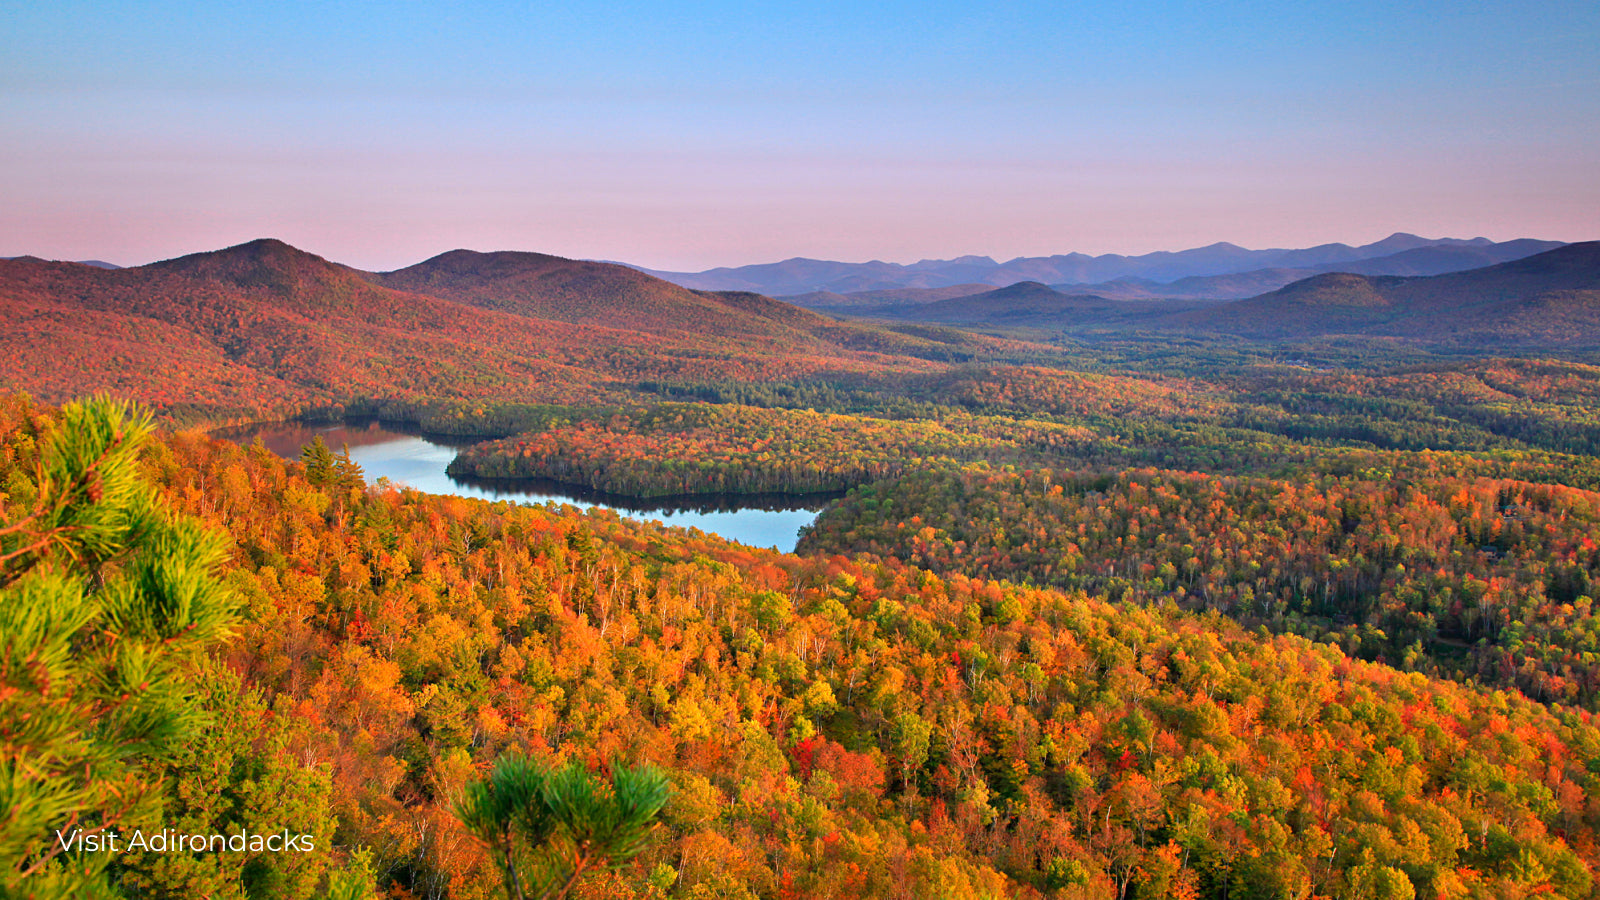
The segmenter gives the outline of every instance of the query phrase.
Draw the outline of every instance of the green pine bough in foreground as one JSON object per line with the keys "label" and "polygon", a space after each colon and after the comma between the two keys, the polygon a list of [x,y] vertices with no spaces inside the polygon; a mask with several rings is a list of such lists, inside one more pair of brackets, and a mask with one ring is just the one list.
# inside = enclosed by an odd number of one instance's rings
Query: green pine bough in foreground
{"label": "green pine bough in foreground", "polygon": [[20,514],[0,520],[0,810],[0,888],[9,896],[52,897],[117,896],[105,874],[111,855],[70,849],[55,834],[96,836],[154,821],[161,804],[161,781],[149,768],[173,755],[206,724],[188,676],[206,649],[226,636],[235,619],[233,599],[213,573],[227,553],[222,537],[163,509],[136,471],[139,448],[150,433],[149,418],[118,401],[96,400],[63,407],[61,423],[47,439]]}
{"label": "green pine bough in foreground", "polygon": [[586,769],[575,763],[553,770],[521,756],[502,757],[487,778],[469,784],[455,811],[470,831],[486,843],[501,873],[508,898],[565,899],[586,871],[625,864],[642,850],[671,791],[666,776],[650,768],[614,767],[609,785],[598,784]]}

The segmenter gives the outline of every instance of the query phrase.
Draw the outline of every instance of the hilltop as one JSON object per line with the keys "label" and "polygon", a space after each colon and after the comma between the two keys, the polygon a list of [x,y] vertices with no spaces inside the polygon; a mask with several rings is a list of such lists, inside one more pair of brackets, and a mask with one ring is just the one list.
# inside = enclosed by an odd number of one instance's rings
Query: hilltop
{"label": "hilltop", "polygon": [[1600,241],[1568,245],[1514,261],[1467,271],[1423,277],[1378,276],[1344,273],[1319,275],[1257,297],[1172,316],[1160,322],[1162,329],[1226,333],[1255,338],[1277,339],[1349,334],[1397,337],[1472,345],[1503,346],[1509,343],[1600,345]]}
{"label": "hilltop", "polygon": [[507,251],[484,253],[456,249],[402,270],[364,275],[369,281],[389,288],[444,298],[471,306],[542,319],[578,324],[605,323],[610,326],[655,333],[675,332],[725,336],[744,335],[793,340],[809,337],[805,329],[825,325],[826,318],[787,304],[755,302],[747,296],[690,290],[620,265],[574,260],[538,253]]}
{"label": "hilltop", "polygon": [[0,261],[0,314],[10,325],[0,337],[0,354],[11,362],[0,374],[0,386],[56,400],[107,388],[165,407],[177,404],[282,409],[359,397],[405,395],[517,398],[552,402],[591,401],[614,394],[618,386],[643,381],[782,380],[823,372],[927,371],[952,341],[969,349],[989,339],[952,336],[930,339],[830,319],[762,296],[689,291],[620,266],[567,260],[538,254],[479,254],[457,251],[398,272],[369,274],[274,240],[262,240],[123,270],[28,258]]}

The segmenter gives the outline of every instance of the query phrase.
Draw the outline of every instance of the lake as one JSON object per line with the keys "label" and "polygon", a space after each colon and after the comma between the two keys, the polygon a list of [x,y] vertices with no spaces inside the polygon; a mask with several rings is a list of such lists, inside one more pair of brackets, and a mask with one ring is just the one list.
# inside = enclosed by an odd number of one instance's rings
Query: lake
{"label": "lake", "polygon": [[383,478],[422,492],[538,504],[555,503],[584,508],[607,508],[629,518],[660,521],[666,525],[692,527],[752,546],[773,548],[786,552],[794,551],[800,528],[810,524],[825,505],[839,494],[793,495],[718,495],[653,499],[628,498],[596,492],[541,479],[498,479],[454,478],[444,471],[459,449],[474,442],[424,434],[388,424],[354,421],[332,426],[290,422],[225,429],[216,435],[246,445],[259,438],[267,448],[288,459],[299,459],[301,448],[319,435],[334,452],[347,445],[352,460],[361,466],[369,484]]}

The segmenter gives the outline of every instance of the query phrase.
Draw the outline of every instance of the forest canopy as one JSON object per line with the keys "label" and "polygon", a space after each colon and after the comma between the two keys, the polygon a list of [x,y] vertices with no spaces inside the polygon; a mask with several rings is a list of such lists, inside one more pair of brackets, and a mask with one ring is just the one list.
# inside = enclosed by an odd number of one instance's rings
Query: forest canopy
{"label": "forest canopy", "polygon": [[[642,898],[1426,898],[1595,897],[1600,851],[1600,630],[1593,615],[1600,568],[1600,367],[1582,327],[1584,290],[1511,297],[1529,277],[1590,278],[1586,250],[1500,275],[1524,355],[1486,356],[1482,315],[1460,341],[1412,333],[1251,337],[1271,310],[1247,303],[1230,335],[1016,321],[971,329],[837,320],[750,293],[683,290],[624,267],[529,254],[452,253],[397,273],[364,273],[266,239],[125,271],[25,259],[0,261],[0,388],[33,392],[0,397],[0,868],[0,893],[31,897]],[[610,513],[423,494],[366,474],[347,449],[313,441],[289,458],[213,438],[200,428],[263,420],[329,421],[373,417],[467,444],[451,471],[488,479],[535,476],[625,496],[813,494],[829,503],[790,555]],[[172,852],[109,842],[128,833],[295,835],[294,846]],[[1307,316],[1340,285],[1399,286],[1347,276],[1280,294]],[[1448,323],[1441,291],[1405,288],[1412,326]]]}
{"label": "forest canopy", "polygon": [[[159,778],[161,814],[222,828],[287,808],[317,831],[321,855],[122,860],[98,876],[126,895],[205,883],[216,896],[277,896],[290,884],[397,886],[416,896],[503,896],[501,872],[455,812],[455,800],[507,753],[603,773],[610,765],[654,765],[672,784],[660,825],[631,864],[585,877],[575,896],[1351,896],[1409,889],[1417,896],[1588,895],[1593,889],[1599,732],[1589,712],[1351,658],[1338,645],[1250,629],[1214,612],[1187,612],[1169,598],[1109,600],[1078,587],[1047,589],[872,557],[788,556],[598,513],[489,503],[369,486],[361,478],[309,477],[305,465],[188,433],[146,443],[137,468],[173,510],[232,536],[219,576],[235,599],[234,637],[214,646],[208,671],[236,673],[193,696],[221,725],[172,755],[140,761]],[[6,515],[35,502],[39,455],[61,414],[13,400],[4,409]]]}

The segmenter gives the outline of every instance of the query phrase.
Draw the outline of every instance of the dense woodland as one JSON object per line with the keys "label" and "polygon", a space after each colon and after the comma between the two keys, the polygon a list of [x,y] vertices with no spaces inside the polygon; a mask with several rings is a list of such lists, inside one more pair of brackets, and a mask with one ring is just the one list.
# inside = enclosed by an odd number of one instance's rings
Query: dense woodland
{"label": "dense woodland", "polygon": [[801,553],[864,549],[942,571],[1048,585],[1144,603],[1172,602],[1339,643],[1349,654],[1522,690],[1530,696],[1593,707],[1600,698],[1600,626],[1590,608],[1600,574],[1600,496],[1589,491],[1496,478],[1397,476],[1384,469],[1344,477],[1256,478],[1149,469],[1061,478],[1050,472],[981,467],[954,473],[925,473],[871,486],[828,510],[802,542]]}
{"label": "dense woodland", "polygon": [[545,477],[608,492],[642,497],[702,493],[806,493],[835,491],[896,475],[932,459],[1015,456],[1029,446],[1082,440],[1090,436],[1085,430],[1051,423],[1031,423],[1021,428],[1012,420],[958,415],[943,421],[904,420],[732,405],[664,404],[633,415],[548,429],[465,449],[451,466],[451,473],[490,478]]}
{"label": "dense woodland", "polygon": [[[1335,646],[1248,630],[1218,615],[950,575],[898,562],[783,556],[607,516],[371,489],[349,465],[301,464],[191,434],[147,443],[140,468],[172,509],[232,538],[219,578],[236,595],[234,635],[186,672],[214,728],[144,764],[135,774],[163,789],[161,819],[204,829],[278,830],[288,818],[326,834],[328,854],[120,856],[105,876],[133,895],[255,896],[352,874],[420,896],[493,896],[499,883],[448,803],[489,761],[510,748],[594,766],[648,761],[669,772],[675,789],[656,842],[629,867],[585,882],[583,896],[1427,896],[1588,895],[1593,885],[1599,732],[1589,713],[1352,659]],[[32,456],[56,434],[53,413],[12,401],[4,414],[9,518],[30,503]]]}
{"label": "dense woodland", "polygon": [[[572,898],[1576,898],[1600,896],[1600,629],[1593,614],[1600,573],[1600,360],[1464,356],[1394,339],[1283,344],[1131,334],[979,335],[942,327],[840,323],[751,295],[669,290],[634,272],[525,254],[453,254],[385,277],[343,268],[272,241],[116,273],[32,260],[0,262],[5,386],[32,392],[0,398],[0,792],[0,892],[23,897],[506,897],[511,846],[483,825],[495,777],[521,770],[600,785],[664,776],[668,794],[637,852],[571,875]],[[850,491],[830,504],[790,556],[606,513],[432,496],[366,478],[346,454],[314,443],[296,460],[214,439],[195,426],[286,416],[371,416],[470,441],[452,471],[490,478],[537,476],[629,496]],[[104,853],[53,844],[55,831],[167,827],[198,833],[304,831],[316,852]],[[66,402],[104,389],[142,404]]]}

